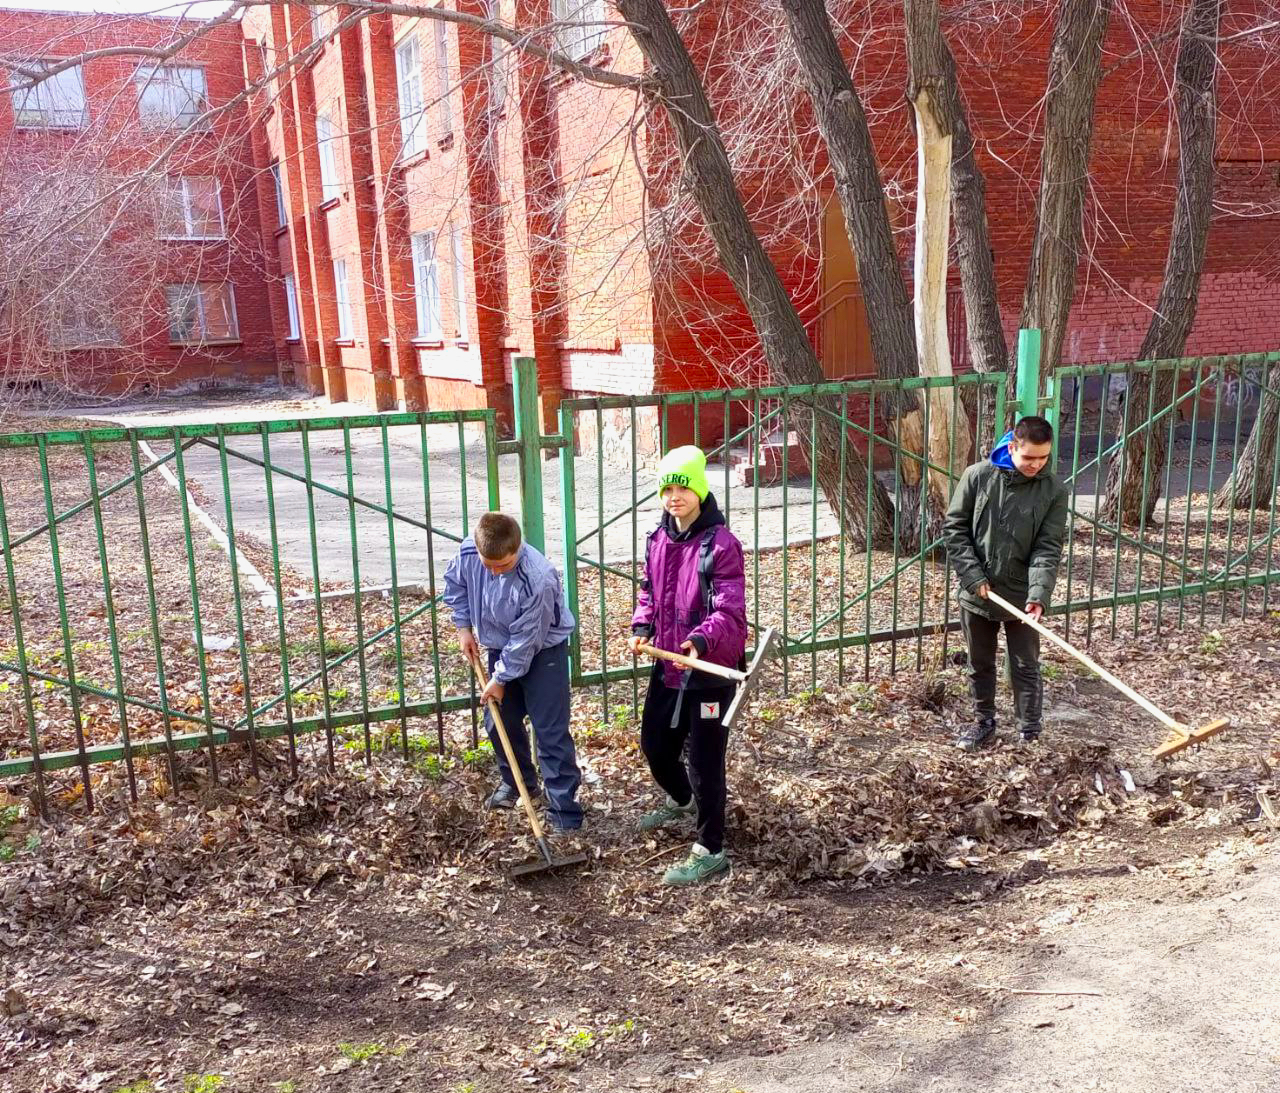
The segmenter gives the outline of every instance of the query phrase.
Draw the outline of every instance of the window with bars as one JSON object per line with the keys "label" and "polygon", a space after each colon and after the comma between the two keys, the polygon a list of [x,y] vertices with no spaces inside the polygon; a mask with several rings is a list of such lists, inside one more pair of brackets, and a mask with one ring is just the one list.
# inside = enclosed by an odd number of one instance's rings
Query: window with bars
{"label": "window with bars", "polygon": [[283,278],[286,299],[288,323],[288,338],[293,340],[300,339],[300,323],[295,276],[291,273],[286,273]]}
{"label": "window with bars", "polygon": [[354,337],[346,259],[333,260],[333,272],[335,288],[335,299],[338,322],[338,339],[343,340],[350,340]]}
{"label": "window with bars", "polygon": [[[87,108],[82,67],[78,65],[53,73],[32,87],[17,88],[15,78],[11,98],[16,125],[20,127],[39,128],[81,128],[87,123]],[[55,62],[41,61],[28,66],[45,69]]]}
{"label": "window with bars", "polygon": [[557,25],[556,36],[560,51],[575,60],[581,60],[595,51],[605,40],[608,28],[603,24],[606,14],[603,0],[552,0],[552,16]]}
{"label": "window with bars", "polygon": [[414,233],[411,238],[417,320],[417,333],[420,338],[437,339],[442,336],[441,323],[441,302],[436,251],[436,235],[433,231]]}
{"label": "window with bars", "polygon": [[316,124],[317,145],[323,201],[328,201],[340,197],[343,189],[341,176],[338,167],[337,142],[337,132],[330,114],[325,113],[317,115]]}
{"label": "window with bars", "polygon": [[239,336],[232,285],[225,283],[199,283],[195,284],[166,286],[165,290],[169,321],[170,340],[175,343],[190,344],[236,340]]}
{"label": "window with bars", "polygon": [[451,89],[449,58],[448,24],[440,20],[433,20],[435,55],[437,103],[439,135],[442,139],[452,133],[453,119],[450,93]]}
{"label": "window with bars", "polygon": [[406,159],[418,154],[426,148],[426,121],[422,85],[421,50],[416,31],[399,44],[396,49],[396,65],[402,149],[401,156]]}
{"label": "window with bars", "polygon": [[166,180],[160,226],[160,237],[168,239],[209,240],[225,238],[225,226],[217,179],[209,177],[172,177]]}
{"label": "window with bars", "polygon": [[196,66],[168,65],[138,68],[135,78],[139,99],[139,115],[144,128],[209,128],[210,122],[205,115],[209,107],[205,70]]}

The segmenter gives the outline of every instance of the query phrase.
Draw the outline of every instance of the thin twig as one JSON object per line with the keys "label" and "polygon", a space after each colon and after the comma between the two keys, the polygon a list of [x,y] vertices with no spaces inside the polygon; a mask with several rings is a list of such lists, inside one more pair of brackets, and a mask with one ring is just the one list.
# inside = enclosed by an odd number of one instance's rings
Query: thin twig
{"label": "thin twig", "polygon": [[1050,989],[1042,990],[1016,988],[998,984],[979,984],[979,989],[987,990],[1000,991],[1015,995],[1040,996],[1079,996],[1104,997],[1101,991],[1085,990]]}

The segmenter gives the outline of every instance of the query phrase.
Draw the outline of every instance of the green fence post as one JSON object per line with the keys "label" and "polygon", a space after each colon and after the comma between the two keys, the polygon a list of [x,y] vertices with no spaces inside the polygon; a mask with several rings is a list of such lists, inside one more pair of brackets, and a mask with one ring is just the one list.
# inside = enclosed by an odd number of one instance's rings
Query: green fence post
{"label": "green fence post", "polygon": [[1019,331],[1017,347],[1017,365],[1016,386],[1017,416],[1037,415],[1039,408],[1041,352],[1041,330],[1024,328]]}
{"label": "green fence post", "polygon": [[520,483],[523,534],[525,541],[540,551],[545,552],[545,536],[541,447],[541,428],[535,358],[519,357],[513,362],[513,396],[516,440],[519,447]]}

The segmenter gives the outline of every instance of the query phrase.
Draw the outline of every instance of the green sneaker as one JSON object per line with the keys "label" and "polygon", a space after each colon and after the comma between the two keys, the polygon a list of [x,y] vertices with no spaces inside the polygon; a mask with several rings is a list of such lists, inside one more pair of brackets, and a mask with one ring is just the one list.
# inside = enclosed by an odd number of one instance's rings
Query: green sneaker
{"label": "green sneaker", "polygon": [[668,796],[662,806],[642,816],[638,823],[638,828],[643,831],[650,831],[664,826],[687,816],[692,816],[696,811],[696,805],[692,799],[685,805],[680,805]]}
{"label": "green sneaker", "polygon": [[688,886],[703,882],[729,869],[729,861],[724,851],[713,854],[700,845],[695,843],[689,856],[685,861],[668,869],[663,878],[663,884],[671,886]]}

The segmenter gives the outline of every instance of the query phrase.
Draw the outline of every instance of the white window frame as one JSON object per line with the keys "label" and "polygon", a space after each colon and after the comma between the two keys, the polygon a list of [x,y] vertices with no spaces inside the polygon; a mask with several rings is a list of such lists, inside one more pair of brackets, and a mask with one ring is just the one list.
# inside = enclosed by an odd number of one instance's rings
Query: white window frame
{"label": "white window frame", "polygon": [[268,166],[272,177],[277,213],[277,227],[286,227],[288,222],[287,208],[281,172],[281,167],[279,161],[275,161]]}
{"label": "white window frame", "polygon": [[420,38],[416,30],[398,44],[395,51],[398,99],[402,142],[401,157],[407,159],[419,154],[427,148],[426,113],[423,96]]}
{"label": "white window frame", "polygon": [[465,342],[469,340],[469,295],[466,283],[467,274],[463,238],[463,228],[455,226],[451,232],[451,253],[457,340]]}
{"label": "white window frame", "polygon": [[449,54],[448,23],[442,20],[432,20],[434,40],[438,118],[441,139],[451,136],[453,129],[453,119]]}
{"label": "white window frame", "polygon": [[[197,241],[209,241],[226,240],[225,213],[221,198],[221,188],[217,178],[212,176],[183,176],[179,178],[170,177],[166,183],[171,188],[165,196],[166,201],[181,202],[181,210],[184,229],[183,234],[164,233],[162,224],[160,238],[168,240]],[[203,182],[211,182],[216,200],[218,217],[218,234],[195,234],[194,230],[195,226],[194,203],[192,199],[192,183]]]}
{"label": "white window frame", "polygon": [[296,285],[296,279],[293,273],[286,273],[283,278],[288,322],[288,340],[299,340],[301,336],[300,323]]}
{"label": "white window frame", "polygon": [[435,231],[423,231],[411,235],[411,243],[417,325],[417,337],[426,340],[438,340],[442,339],[441,305]]}
{"label": "white window frame", "polygon": [[551,0],[551,12],[553,20],[558,24],[556,34],[560,50],[573,60],[581,60],[593,53],[605,42],[609,28],[597,24],[603,23],[606,14],[603,0]]}
{"label": "white window frame", "polygon": [[[139,66],[134,76],[139,98],[139,117],[143,127],[149,129],[164,129],[173,127],[207,129],[211,127],[211,120],[206,116],[210,102],[205,68],[195,65],[158,65],[154,66]],[[187,100],[188,109],[157,109],[157,107],[182,107],[178,100],[180,95]],[[157,97],[151,105],[146,105],[149,93]]]}
{"label": "white window frame", "polygon": [[310,10],[310,28],[313,42],[323,39],[333,31],[337,24],[338,11],[336,5],[332,5],[325,7],[313,6]]}
{"label": "white window frame", "polygon": [[338,339],[345,341],[354,340],[347,266],[346,259],[334,259],[332,265],[335,289],[335,303],[338,321]]}
{"label": "white window frame", "polygon": [[336,145],[337,139],[337,131],[331,114],[327,112],[316,115],[316,138],[319,163],[322,194],[322,202],[327,202],[341,197],[344,189],[343,182],[339,171]]}
{"label": "white window frame", "polygon": [[[165,286],[166,304],[168,314],[170,342],[174,344],[191,345],[215,344],[239,341],[239,333],[234,288],[231,282],[200,282],[193,284]],[[174,334],[174,308],[175,298],[186,304],[183,294],[195,302],[197,328],[195,337],[181,337]],[[209,334],[209,319],[210,301],[208,294],[214,291],[225,293],[226,311],[230,329],[214,337]]]}
{"label": "white window frame", "polygon": [[[16,86],[18,78],[14,77],[12,82],[11,101],[16,127],[36,129],[82,129],[88,122],[88,107],[82,66],[77,64],[48,77],[33,86],[21,89]],[[32,62],[32,66],[48,66],[58,62],[49,60]],[[65,105],[69,100],[72,105]]]}

